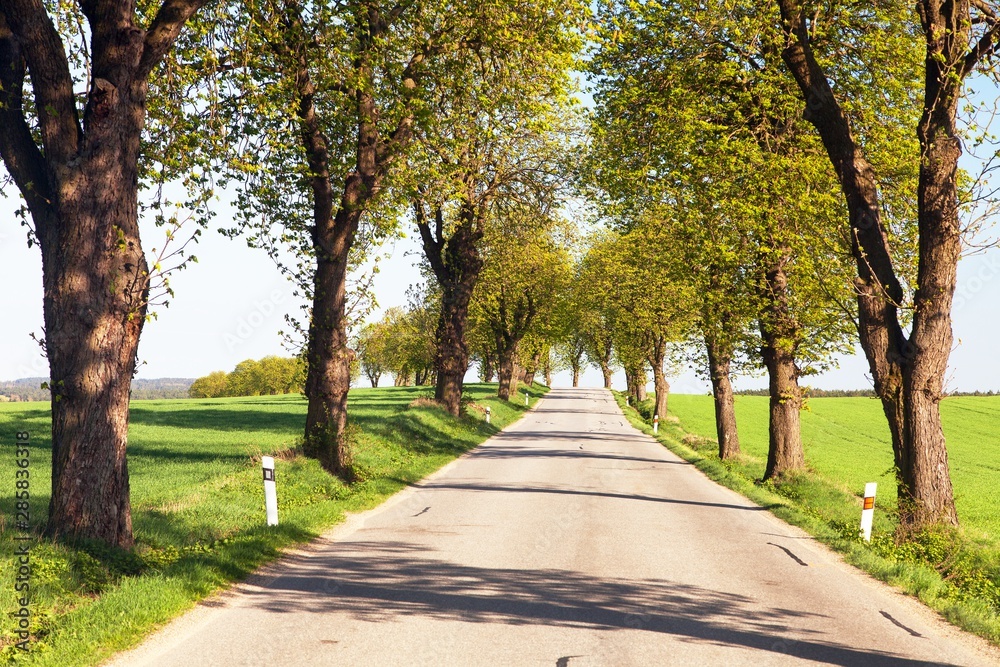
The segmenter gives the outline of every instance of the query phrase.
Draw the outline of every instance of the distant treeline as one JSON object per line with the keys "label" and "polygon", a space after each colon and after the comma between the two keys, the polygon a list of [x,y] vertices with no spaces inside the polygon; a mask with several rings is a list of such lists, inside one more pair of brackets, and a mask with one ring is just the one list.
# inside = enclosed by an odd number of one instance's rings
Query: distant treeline
{"label": "distant treeline", "polygon": [[[193,380],[189,378],[156,378],[152,379],[134,379],[132,383],[131,396],[133,400],[186,398]],[[50,390],[41,386],[49,379],[41,377],[34,377],[0,382],[0,402],[41,401],[49,401],[51,397]]]}
{"label": "distant treeline", "polygon": [[[876,398],[875,392],[871,389],[833,390],[828,390],[803,387],[802,392],[804,397],[867,397]],[[765,388],[764,389],[744,390],[736,391],[736,395],[763,396],[769,396],[769,390]]]}
{"label": "distant treeline", "polygon": [[[869,389],[841,390],[827,390],[812,388],[803,388],[803,395],[806,397],[816,398],[823,397],[861,397],[876,398],[875,390]],[[1000,391],[996,392],[992,390],[980,391],[982,390],[976,390],[971,392],[965,391],[958,391],[948,392],[945,396],[989,396],[1000,395]],[[752,390],[735,391],[736,395],[765,396],[769,396],[768,389],[756,389]]]}
{"label": "distant treeline", "polygon": [[210,398],[232,396],[272,395],[299,392],[303,390],[306,375],[304,362],[298,358],[286,358],[275,356],[268,356],[258,360],[249,359],[239,363],[232,372],[217,371],[197,379],[191,384],[187,395],[193,398]]}

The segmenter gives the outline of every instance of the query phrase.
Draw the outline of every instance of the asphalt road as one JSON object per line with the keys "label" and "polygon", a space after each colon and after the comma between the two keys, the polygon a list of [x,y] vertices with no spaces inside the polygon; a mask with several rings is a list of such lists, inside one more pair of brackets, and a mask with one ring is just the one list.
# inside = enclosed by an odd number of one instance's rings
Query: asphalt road
{"label": "asphalt road", "polygon": [[825,548],[734,493],[707,480],[701,473],[628,425],[606,390],[555,389],[521,421],[428,479],[265,570],[231,592],[206,602],[112,664],[193,667],[201,665],[402,665],[511,666],[740,665],[1000,665],[1000,653],[940,621],[931,611],[847,566]]}

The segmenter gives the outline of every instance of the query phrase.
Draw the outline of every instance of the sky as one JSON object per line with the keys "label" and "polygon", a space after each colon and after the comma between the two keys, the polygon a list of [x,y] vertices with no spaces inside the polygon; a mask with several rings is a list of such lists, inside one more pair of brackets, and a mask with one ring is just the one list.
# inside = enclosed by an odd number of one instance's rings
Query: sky
{"label": "sky", "polygon": [[[227,239],[211,229],[206,231],[194,252],[201,260],[175,275],[172,282],[176,295],[169,307],[156,308],[157,317],[146,324],[140,344],[138,378],[198,377],[215,370],[230,370],[241,360],[274,354],[287,355],[278,332],[286,327],[285,314],[298,315],[301,302],[265,252],[247,247],[245,241]],[[15,198],[0,200],[0,284],[9,286],[0,296],[0,380],[47,376],[47,366],[31,334],[41,335],[42,325],[41,261],[38,247],[27,248],[25,231],[14,216]],[[951,358],[947,387],[948,391],[1000,390],[1000,355],[996,355],[1000,314],[1000,251],[995,250],[964,258],[960,264],[953,324],[956,343]],[[394,243],[373,286],[381,310],[406,303],[406,288],[421,281],[416,265],[419,249],[414,232]],[[803,379],[803,384],[826,389],[870,388],[866,362],[861,354],[840,358],[840,369]],[[674,393],[704,393],[710,388],[689,369],[670,378]],[[738,390],[767,387],[765,376],[735,378]],[[146,227],[142,241],[146,247],[159,247],[161,231]],[[599,387],[602,378],[596,369],[589,369],[582,383]],[[554,384],[569,384],[569,375],[557,374]],[[619,372],[614,386],[624,388],[624,377]]]}

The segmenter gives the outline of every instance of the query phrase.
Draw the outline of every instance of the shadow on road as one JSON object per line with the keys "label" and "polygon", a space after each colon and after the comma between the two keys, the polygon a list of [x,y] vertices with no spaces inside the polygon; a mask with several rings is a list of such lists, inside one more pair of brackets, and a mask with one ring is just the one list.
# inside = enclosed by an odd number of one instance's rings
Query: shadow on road
{"label": "shadow on road", "polygon": [[[563,458],[580,458],[627,461],[634,462],[690,466],[689,462],[681,460],[670,460],[623,455],[605,452],[596,452],[583,450],[547,449],[516,447],[506,447],[491,445],[476,449],[469,454],[467,458],[480,459]],[[578,433],[574,440],[581,439]]]}
{"label": "shadow on road", "polygon": [[632,500],[686,505],[749,511],[762,511],[775,506],[740,505],[686,500],[633,494],[622,494],[610,492],[554,487],[537,487],[466,483],[431,483],[417,483],[412,486],[423,489],[454,489],[478,491],[512,492],[517,493],[536,493],[580,495],[628,500]]}
{"label": "shadow on road", "polygon": [[290,557],[276,579],[249,593],[252,606],[275,613],[344,613],[363,622],[384,622],[411,615],[447,621],[584,628],[607,630],[636,630],[671,635],[686,641],[755,649],[835,665],[903,667],[925,664],[885,652],[856,649],[806,625],[821,625],[826,616],[784,608],[763,608],[750,597],[657,579],[632,580],[594,577],[571,571],[473,567],[429,559],[425,548],[401,542],[355,542],[333,543],[323,540],[315,545],[324,551]]}

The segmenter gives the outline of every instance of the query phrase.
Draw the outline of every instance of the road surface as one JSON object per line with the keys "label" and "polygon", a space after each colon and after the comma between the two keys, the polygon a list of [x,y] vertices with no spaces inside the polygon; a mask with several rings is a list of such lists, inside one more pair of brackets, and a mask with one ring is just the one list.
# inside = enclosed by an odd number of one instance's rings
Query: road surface
{"label": "road surface", "polygon": [[628,425],[607,390],[555,389],[525,418],[433,476],[270,567],[231,592],[204,603],[111,664],[192,667],[203,665],[489,666],[764,665],[1000,665],[1000,653],[938,620],[928,609],[847,566],[823,546],[738,495],[707,480],[701,473]]}

